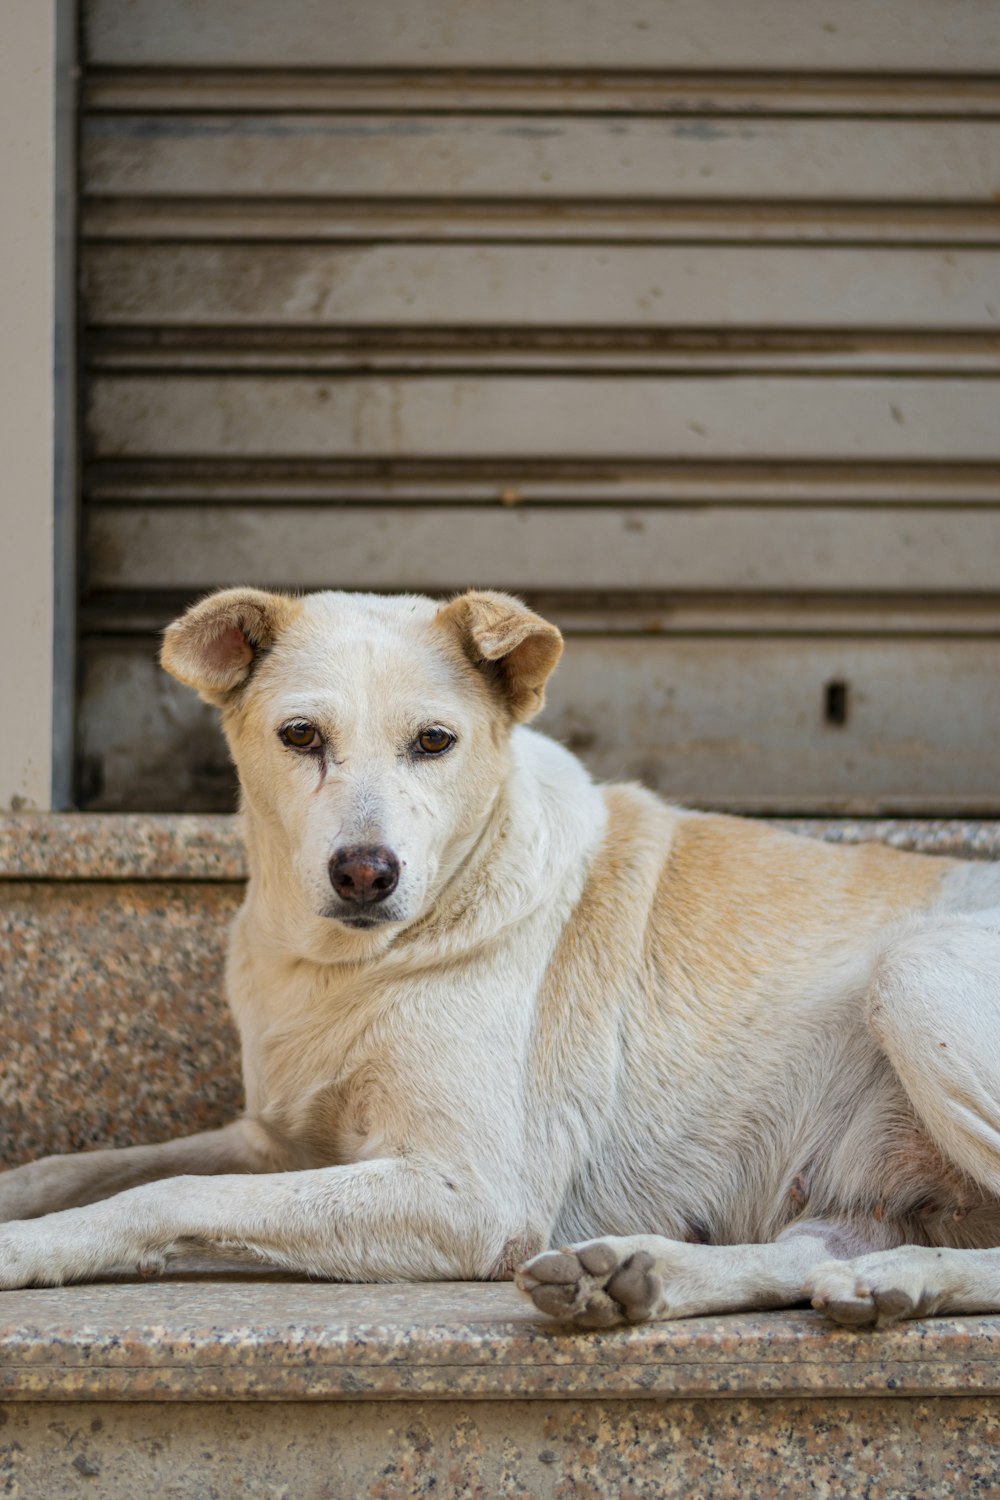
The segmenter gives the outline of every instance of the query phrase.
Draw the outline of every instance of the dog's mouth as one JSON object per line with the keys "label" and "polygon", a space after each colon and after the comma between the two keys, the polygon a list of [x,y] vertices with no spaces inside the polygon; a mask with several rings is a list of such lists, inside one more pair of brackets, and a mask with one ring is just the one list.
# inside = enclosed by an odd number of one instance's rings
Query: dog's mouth
{"label": "dog's mouth", "polygon": [[374,910],[363,913],[346,912],[341,909],[328,909],[323,914],[326,918],[340,922],[344,926],[355,931],[368,931],[402,920],[398,915],[388,910]]}

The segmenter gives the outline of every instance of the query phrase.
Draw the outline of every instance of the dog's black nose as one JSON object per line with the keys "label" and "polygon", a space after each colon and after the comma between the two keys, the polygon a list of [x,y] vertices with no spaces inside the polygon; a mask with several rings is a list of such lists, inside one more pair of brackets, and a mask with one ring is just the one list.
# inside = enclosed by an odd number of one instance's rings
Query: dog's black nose
{"label": "dog's black nose", "polygon": [[329,877],[334,890],[341,899],[359,905],[374,904],[387,898],[397,886],[400,873],[399,861],[393,852],[384,846],[350,846],[338,850],[330,860]]}

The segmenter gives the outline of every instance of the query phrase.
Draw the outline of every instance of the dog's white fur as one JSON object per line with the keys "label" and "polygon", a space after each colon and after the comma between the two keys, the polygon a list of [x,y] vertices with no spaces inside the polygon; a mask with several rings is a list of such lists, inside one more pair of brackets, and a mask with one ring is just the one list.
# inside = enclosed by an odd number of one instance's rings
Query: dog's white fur
{"label": "dog's white fur", "polygon": [[[503,1277],[513,1272],[542,1311],[581,1325],[795,1303],[808,1295],[843,1322],[885,1321],[926,1312],[1000,1309],[1000,1184],[1000,870],[794,838],[750,821],[679,812],[638,787],[599,788],[570,753],[527,728],[561,649],[557,630],[505,595],[469,593],[445,607],[423,598],[318,594],[302,600],[232,589],[198,604],[166,633],[164,665],[219,707],[241,779],[251,881],[232,935],[227,987],[242,1039],[247,1115],[226,1129],[162,1145],[49,1159],[0,1175],[0,1287],[53,1284],[127,1270],[154,1273],[183,1248],[237,1249],[304,1273],[348,1280]],[[386,900],[358,909],[334,893],[329,865],[337,850],[377,845],[395,852],[400,880]],[[289,722],[316,726],[317,746],[301,752],[280,738]],[[455,743],[441,755],[418,750],[428,727],[445,727]]]}

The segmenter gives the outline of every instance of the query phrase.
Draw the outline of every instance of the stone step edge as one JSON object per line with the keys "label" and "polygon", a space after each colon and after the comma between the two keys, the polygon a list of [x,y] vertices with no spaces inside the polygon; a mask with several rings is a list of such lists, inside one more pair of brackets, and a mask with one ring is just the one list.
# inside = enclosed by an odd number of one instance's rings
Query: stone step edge
{"label": "stone step edge", "polygon": [[233,882],[246,880],[246,862],[238,815],[196,814],[20,813],[0,816],[0,880],[87,881],[176,881]]}
{"label": "stone step edge", "polygon": [[[0,880],[85,881],[166,881],[239,882],[247,877],[239,815],[193,814],[20,813],[0,815]],[[898,848],[965,858],[1000,859],[1000,819],[870,818],[807,818],[768,819],[787,831],[844,843],[879,841]]]}
{"label": "stone step edge", "polygon": [[789,1397],[1000,1396],[1000,1317],[928,1319],[870,1332],[840,1329],[808,1310],[665,1322],[599,1332],[566,1332],[536,1315],[510,1284],[446,1283],[372,1287],[250,1277],[167,1279],[157,1283],[112,1283],[0,1294],[0,1401],[455,1400],[546,1400]]}

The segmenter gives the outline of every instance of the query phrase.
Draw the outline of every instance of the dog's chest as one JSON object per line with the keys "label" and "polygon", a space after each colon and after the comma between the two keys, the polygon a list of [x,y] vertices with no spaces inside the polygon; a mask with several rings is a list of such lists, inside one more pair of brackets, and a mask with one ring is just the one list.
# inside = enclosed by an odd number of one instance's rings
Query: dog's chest
{"label": "dog's chest", "polygon": [[310,1156],[332,1165],[418,1151],[462,1157],[495,1148],[508,1134],[511,1153],[523,1113],[523,1075],[532,1015],[532,998],[544,969],[547,944],[544,932],[536,932],[533,940],[506,950],[503,967],[489,951],[436,968],[385,965],[341,979],[327,972],[298,967],[283,989],[272,984],[264,999],[251,997],[234,1007],[243,1023],[244,1061],[248,1106],[305,1147]]}

